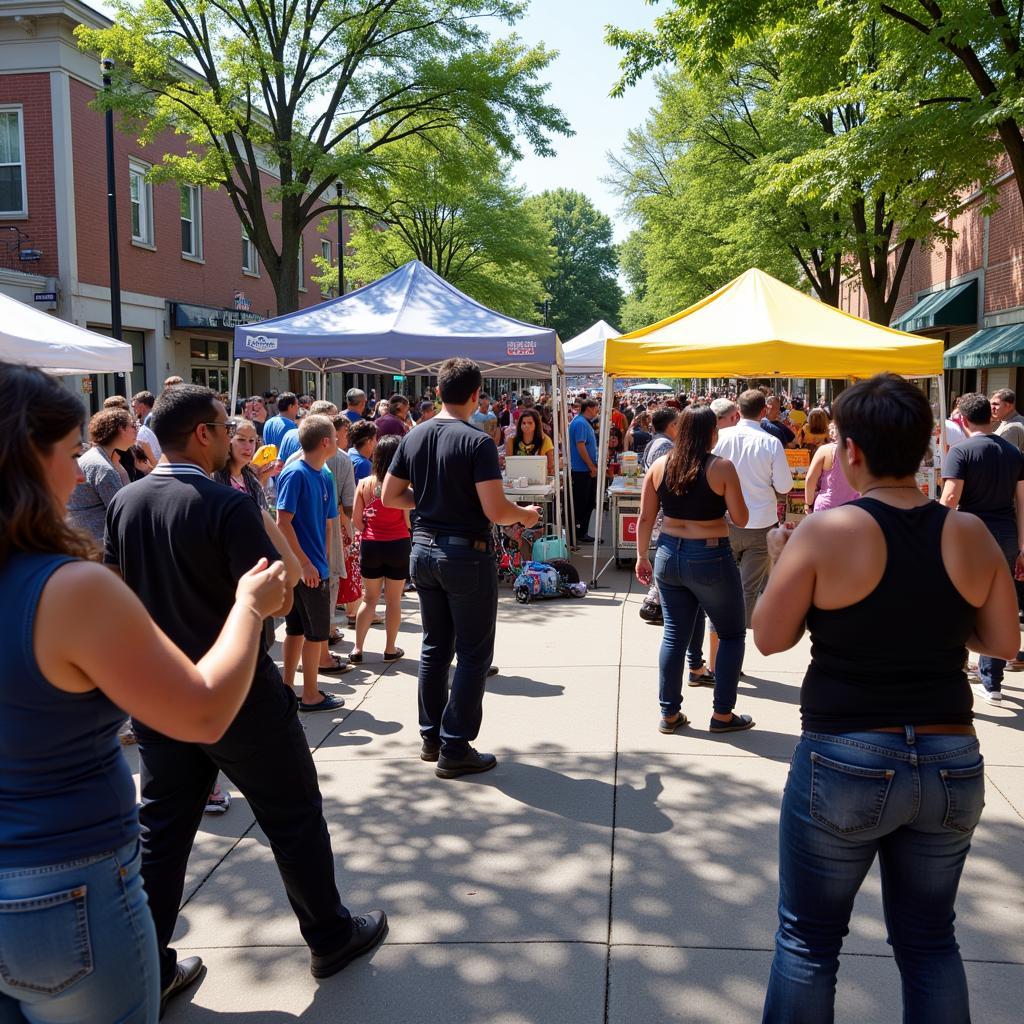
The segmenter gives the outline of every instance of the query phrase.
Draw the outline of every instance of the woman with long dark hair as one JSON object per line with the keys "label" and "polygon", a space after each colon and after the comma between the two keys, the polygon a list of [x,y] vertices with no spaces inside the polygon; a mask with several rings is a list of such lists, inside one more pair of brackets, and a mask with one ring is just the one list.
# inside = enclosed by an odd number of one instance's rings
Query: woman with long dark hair
{"label": "woman with long dark hair", "polygon": [[[637,581],[648,587],[654,577],[661,597],[664,627],[659,663],[660,732],[672,733],[689,722],[681,710],[684,660],[697,616],[706,611],[719,637],[710,732],[715,734],[750,729],[754,724],[750,716],[733,714],[745,642],[745,612],[741,580],[729,543],[726,510],[734,526],[744,527],[749,517],[734,464],[711,453],[718,436],[717,417],[711,407],[690,407],[681,413],[673,449],[653,462],[644,478],[638,527]],[[660,507],[664,514],[653,570],[648,555],[654,524]]]}
{"label": "woman with long dark hair", "polygon": [[78,1024],[156,1024],[162,997],[155,932],[142,885],[135,784],[116,735],[126,713],[160,725],[162,732],[181,741],[215,743],[234,718],[253,679],[263,618],[284,604],[286,579],[283,564],[260,561],[238,583],[235,604],[213,648],[195,666],[153,623],[142,604],[114,572],[97,563],[95,542],[65,521],[65,504],[82,475],[78,465],[84,412],[78,398],[36,369],[0,363],[0,647],[5,655],[0,677],[0,868],[0,1020],[74,1021]]}
{"label": "woman with long dark hair", "polygon": [[972,719],[972,692],[964,671],[967,649],[1007,659],[1016,655],[1020,639],[1016,597],[1006,558],[981,520],[926,499],[914,477],[931,441],[933,415],[923,391],[895,375],[884,374],[847,388],[836,401],[837,461],[859,499],[812,515],[795,529],[769,532],[768,552],[776,562],[753,616],[754,641],[766,656],[792,648],[809,630],[812,656],[800,692],[802,734],[792,758],[781,807],[779,845],[779,925],[763,1016],[765,1024],[832,1022],[839,956],[857,893],[877,856],[886,926],[902,981],[903,1014],[891,1009],[883,1018],[916,1024],[971,1021],[966,977],[954,932],[954,907],[960,878],[984,804],[985,771]]}
{"label": "woman with long dark hair", "polygon": [[534,408],[529,408],[522,411],[516,424],[514,436],[508,438],[506,442],[506,455],[538,456],[543,455],[547,457],[547,472],[549,477],[554,475],[554,446],[551,438],[544,432],[541,414]]}

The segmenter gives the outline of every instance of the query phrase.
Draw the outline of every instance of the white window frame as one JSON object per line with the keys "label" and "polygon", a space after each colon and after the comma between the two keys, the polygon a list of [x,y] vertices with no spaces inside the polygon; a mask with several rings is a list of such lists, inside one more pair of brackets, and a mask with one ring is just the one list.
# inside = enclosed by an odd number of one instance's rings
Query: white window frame
{"label": "white window frame", "polygon": [[304,254],[304,239],[300,234],[297,258],[297,275],[298,291],[303,292],[307,291],[305,279]]}
{"label": "white window frame", "polygon": [[[326,273],[331,268],[333,261],[333,246],[330,239],[321,239],[321,254],[322,258],[325,262],[324,272]],[[321,295],[330,297],[333,296],[334,289],[327,287],[321,287]]]}
{"label": "white window frame", "polygon": [[244,225],[242,225],[241,237],[247,246],[247,250],[251,257],[251,266],[247,266],[243,255],[242,270],[244,275],[255,277],[259,277],[259,255]]}
{"label": "white window frame", "polygon": [[[193,243],[193,252],[182,251],[182,258],[197,262],[204,262],[203,250],[202,209],[202,188],[197,185],[181,185],[181,193],[188,191],[192,197],[191,216]],[[182,222],[187,218],[181,217]]]}
{"label": "white window frame", "polygon": [[[155,250],[155,238],[153,208],[153,187],[146,177],[150,170],[149,166],[140,161],[133,159],[129,161],[129,183],[131,240],[133,245]],[[132,182],[138,177],[141,187],[139,202],[139,213],[140,233],[136,235],[131,208],[136,202],[131,196]]]}
{"label": "white window frame", "polygon": [[[20,158],[22,203],[19,211],[0,211],[0,219],[27,219],[28,212],[27,160],[25,151],[24,128],[24,110],[22,106],[17,104],[0,105],[0,114],[13,113],[17,116]],[[12,163],[3,166],[17,166]]]}

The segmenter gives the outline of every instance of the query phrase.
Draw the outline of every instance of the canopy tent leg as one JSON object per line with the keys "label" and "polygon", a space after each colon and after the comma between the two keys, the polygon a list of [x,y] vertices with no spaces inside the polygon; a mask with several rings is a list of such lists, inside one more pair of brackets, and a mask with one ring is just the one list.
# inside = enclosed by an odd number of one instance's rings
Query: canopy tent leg
{"label": "canopy tent leg", "polygon": [[577,543],[575,524],[575,515],[574,500],[571,484],[571,455],[568,435],[569,407],[566,381],[563,376],[563,385],[561,398],[563,415],[562,420],[562,443],[565,461],[564,466],[560,467],[561,483],[565,490],[565,505],[567,512],[567,524],[571,547],[576,547]]}
{"label": "canopy tent leg", "polygon": [[944,373],[936,377],[938,388],[939,420],[939,454],[937,471],[935,475],[937,495],[932,496],[937,498],[941,492],[941,472],[946,460],[947,448],[946,425],[947,419],[946,400],[944,384]]}
{"label": "canopy tent leg", "polygon": [[237,405],[239,380],[240,378],[240,369],[241,359],[235,359],[230,397],[230,408],[228,411],[229,416],[234,415],[233,411]]}
{"label": "canopy tent leg", "polygon": [[126,396],[130,404],[134,393],[132,389],[132,378],[131,371],[125,371],[124,376],[126,391]]}
{"label": "canopy tent leg", "polygon": [[555,469],[554,486],[555,508],[555,532],[561,538],[563,534],[563,526],[561,514],[562,510],[560,483],[558,475],[559,455],[560,445],[558,403],[558,373],[557,366],[552,365],[551,372],[551,404],[553,421],[552,430],[554,449],[554,461]]}
{"label": "canopy tent leg", "polygon": [[593,573],[591,586],[596,586],[598,577],[597,565],[599,544],[601,540],[603,517],[603,503],[605,488],[605,479],[607,463],[607,447],[612,405],[609,397],[611,385],[611,378],[606,372],[603,379],[603,386],[598,447],[597,501],[595,515],[595,526],[593,552]]}

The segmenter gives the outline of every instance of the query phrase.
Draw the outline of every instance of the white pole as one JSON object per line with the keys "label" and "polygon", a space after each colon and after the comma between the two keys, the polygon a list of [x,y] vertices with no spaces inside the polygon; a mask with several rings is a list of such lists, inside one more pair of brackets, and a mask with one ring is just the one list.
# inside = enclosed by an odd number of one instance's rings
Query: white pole
{"label": "white pole", "polygon": [[569,407],[566,381],[563,376],[563,385],[561,398],[563,415],[562,420],[562,440],[565,457],[565,464],[561,469],[564,475],[565,498],[570,541],[572,547],[576,547],[576,537],[574,499],[571,484],[571,452],[569,444],[568,428],[569,418]]}
{"label": "white pole", "polygon": [[939,466],[935,481],[937,493],[931,497],[938,497],[941,492],[941,472],[946,460],[947,453],[946,420],[947,422],[946,400],[944,384],[944,373],[937,376],[939,397],[939,422],[940,426],[939,439]]}
{"label": "white pole", "polygon": [[603,504],[607,458],[608,430],[611,418],[611,402],[609,397],[612,378],[605,372],[602,399],[598,448],[597,505],[595,515],[595,525],[593,553],[593,565],[592,586],[597,584],[597,572],[598,550],[601,539],[603,516]]}
{"label": "white pole", "polygon": [[230,408],[228,411],[229,416],[233,415],[233,411],[237,403],[239,379],[240,375],[240,359],[236,359],[234,366],[230,399]]}
{"label": "white pole", "polygon": [[551,390],[552,426],[555,472],[554,476],[555,514],[555,531],[560,539],[563,534],[563,526],[561,516],[562,509],[560,488],[559,469],[560,434],[559,429],[560,418],[558,412],[558,372],[557,365],[551,365]]}
{"label": "white pole", "polygon": [[131,403],[132,396],[133,396],[131,371],[129,370],[125,372],[126,393],[129,404]]}

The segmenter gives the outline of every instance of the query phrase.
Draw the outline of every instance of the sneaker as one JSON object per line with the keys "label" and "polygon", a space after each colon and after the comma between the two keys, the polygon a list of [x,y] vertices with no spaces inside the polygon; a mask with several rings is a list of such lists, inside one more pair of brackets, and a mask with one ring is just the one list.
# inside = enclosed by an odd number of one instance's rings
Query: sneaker
{"label": "sneaker", "polygon": [[689,725],[689,719],[680,711],[676,716],[669,718],[662,716],[659,723],[659,732],[665,734],[673,734],[679,729]]}
{"label": "sneaker", "polygon": [[744,714],[740,715],[732,714],[731,720],[725,721],[721,721],[712,717],[708,731],[713,734],[717,734],[748,730],[754,727],[755,723],[749,715]]}
{"label": "sneaker", "polygon": [[336,711],[342,709],[345,705],[345,700],[333,695],[325,695],[323,700],[317,703],[310,704],[300,701],[298,706],[300,711],[308,713],[326,711]]}
{"label": "sneaker", "polygon": [[642,620],[653,624],[663,624],[663,614],[660,603],[652,600],[645,599],[640,607],[639,615]]}
{"label": "sneaker", "polygon": [[440,753],[435,771],[437,777],[447,779],[455,778],[468,774],[474,774],[486,772],[496,767],[497,759],[493,754],[477,752],[474,747],[469,747],[465,755],[457,758]]}
{"label": "sneaker", "polygon": [[972,689],[976,695],[991,704],[1001,704],[1003,699],[1002,690],[986,690],[983,684],[980,683],[976,684],[972,684]]}
{"label": "sneaker", "polygon": [[1005,664],[1005,670],[1013,672],[1024,671],[1024,657],[1020,657],[1024,652],[1018,652],[1018,656]]}
{"label": "sneaker", "polygon": [[206,814],[217,815],[224,814],[229,809],[231,800],[229,792],[223,790],[218,786],[209,796],[206,804],[205,811]]}

